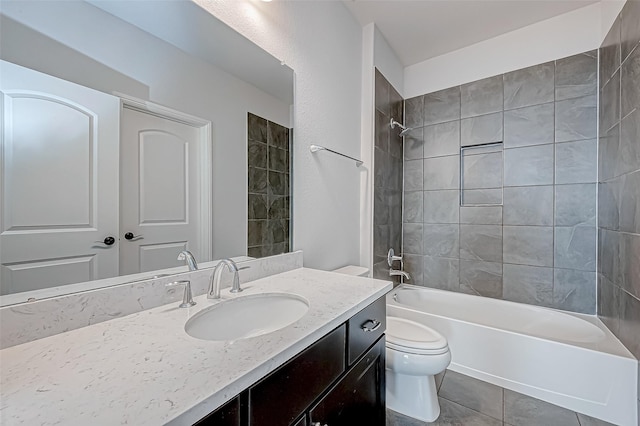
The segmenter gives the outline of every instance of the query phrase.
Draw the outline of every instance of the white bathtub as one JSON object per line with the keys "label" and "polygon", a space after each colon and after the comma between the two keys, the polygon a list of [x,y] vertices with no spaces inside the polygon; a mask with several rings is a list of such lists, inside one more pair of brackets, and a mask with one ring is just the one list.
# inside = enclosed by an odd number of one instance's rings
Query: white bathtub
{"label": "white bathtub", "polygon": [[570,313],[505,301],[402,284],[387,295],[387,314],[420,322],[438,331],[448,339],[452,357],[450,369],[566,408],[622,426],[637,426],[637,373],[638,363],[630,353],[596,317]]}

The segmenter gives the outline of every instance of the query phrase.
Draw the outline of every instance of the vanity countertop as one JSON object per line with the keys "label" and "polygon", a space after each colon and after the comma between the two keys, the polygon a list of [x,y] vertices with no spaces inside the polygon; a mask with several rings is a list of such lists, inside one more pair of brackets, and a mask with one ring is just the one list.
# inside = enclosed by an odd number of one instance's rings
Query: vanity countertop
{"label": "vanity countertop", "polygon": [[[261,336],[230,342],[218,342],[195,339],[186,334],[184,326],[188,318],[213,304],[203,295],[195,298],[197,305],[191,308],[181,309],[174,303],[5,349],[0,352],[0,422],[4,425],[24,424],[105,425],[123,424],[148,425],[170,424],[185,425],[194,423],[269,373],[391,289],[391,282],[351,276],[305,268],[301,268],[243,284],[242,296],[270,291],[296,293],[309,301],[309,310],[300,320],[280,330]],[[226,288],[222,293],[223,300],[235,297]]]}

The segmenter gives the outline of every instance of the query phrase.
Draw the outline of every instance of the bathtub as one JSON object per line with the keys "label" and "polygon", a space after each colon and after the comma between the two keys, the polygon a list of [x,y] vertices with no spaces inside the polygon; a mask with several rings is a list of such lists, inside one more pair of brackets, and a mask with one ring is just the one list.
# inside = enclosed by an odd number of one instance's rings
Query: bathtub
{"label": "bathtub", "polygon": [[637,399],[638,362],[604,325],[595,317],[505,301],[403,284],[387,294],[387,315],[415,320],[436,330],[447,337],[452,356],[451,370],[597,418],[622,426],[638,426]]}

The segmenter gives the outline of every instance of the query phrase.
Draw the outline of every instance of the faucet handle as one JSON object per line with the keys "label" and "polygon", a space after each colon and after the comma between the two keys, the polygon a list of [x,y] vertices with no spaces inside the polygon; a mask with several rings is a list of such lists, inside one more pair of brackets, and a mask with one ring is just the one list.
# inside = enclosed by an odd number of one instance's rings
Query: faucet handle
{"label": "faucet handle", "polygon": [[402,256],[396,256],[394,252],[393,248],[390,248],[387,255],[387,260],[389,267],[391,267],[392,269],[394,261],[401,261],[402,263]]}
{"label": "faucet handle", "polygon": [[166,287],[172,287],[180,285],[184,285],[185,287],[182,303],[179,306],[179,308],[188,308],[197,304],[193,300],[191,289],[190,282],[189,280],[179,280],[166,284]]}

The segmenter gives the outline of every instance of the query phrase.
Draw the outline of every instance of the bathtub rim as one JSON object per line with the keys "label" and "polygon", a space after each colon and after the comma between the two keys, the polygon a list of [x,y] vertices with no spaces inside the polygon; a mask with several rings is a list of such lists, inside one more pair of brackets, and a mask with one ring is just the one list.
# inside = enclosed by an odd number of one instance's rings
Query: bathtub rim
{"label": "bathtub rim", "polygon": [[[586,350],[604,353],[622,358],[631,359],[640,362],[605,325],[596,315],[579,313],[541,306],[534,305],[506,300],[491,298],[452,291],[420,286],[406,283],[402,283],[387,293],[387,304],[416,312],[424,313],[438,317],[486,328],[492,329],[511,334],[518,335],[522,335],[543,341],[550,341],[559,344],[570,346],[576,346]],[[449,296],[472,299],[488,299],[493,302],[508,304],[519,307],[547,310],[557,313],[564,314],[587,322],[595,326],[605,333],[605,338],[603,340],[605,348],[595,348],[592,344],[581,342],[571,342],[549,337],[542,337],[522,332],[510,330],[497,326],[480,323],[458,318],[451,316],[446,316],[423,310],[398,302],[393,299],[393,293],[404,288],[409,288],[410,290],[432,292],[440,293]],[[615,345],[615,350],[611,350],[611,345]]]}

